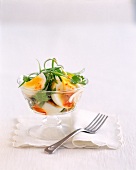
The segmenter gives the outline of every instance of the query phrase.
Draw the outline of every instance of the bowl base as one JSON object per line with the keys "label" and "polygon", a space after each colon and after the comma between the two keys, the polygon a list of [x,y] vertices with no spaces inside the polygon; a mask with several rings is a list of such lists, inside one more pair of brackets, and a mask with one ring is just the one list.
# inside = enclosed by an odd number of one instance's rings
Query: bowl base
{"label": "bowl base", "polygon": [[28,133],[31,137],[39,139],[48,141],[53,140],[59,140],[61,139],[70,133],[70,128],[66,125],[62,125],[49,127],[42,125],[38,125],[36,126],[35,126],[29,129],[28,132]]}

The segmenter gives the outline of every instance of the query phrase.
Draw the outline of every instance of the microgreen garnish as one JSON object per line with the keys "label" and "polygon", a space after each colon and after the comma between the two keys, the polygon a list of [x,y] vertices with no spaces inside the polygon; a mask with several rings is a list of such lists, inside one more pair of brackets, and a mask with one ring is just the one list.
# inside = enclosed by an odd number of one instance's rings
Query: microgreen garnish
{"label": "microgreen garnish", "polygon": [[[53,91],[51,87],[53,82],[55,82],[57,84],[58,78],[62,83],[63,77],[64,77],[68,79],[72,84],[80,84],[85,85],[87,84],[87,80],[80,74],[83,73],[85,69],[82,69],[80,72],[74,73],[65,72],[63,67],[62,65],[58,65],[57,61],[54,57],[53,59],[49,59],[44,62],[44,68],[42,69],[40,64],[38,60],[37,60],[39,68],[39,71],[34,73],[29,74],[28,76],[24,76],[23,78],[23,82],[22,83],[19,87],[23,85],[24,83],[29,81],[33,79],[34,77],[39,75],[39,74],[43,73],[46,78],[46,80],[45,85],[43,90],[49,91]],[[49,68],[48,69],[46,65],[47,63],[48,62],[51,61],[51,67]],[[43,98],[45,98],[45,94],[41,94],[43,95]],[[38,99],[38,96],[36,96],[36,99]],[[39,95],[38,93],[37,95]]]}

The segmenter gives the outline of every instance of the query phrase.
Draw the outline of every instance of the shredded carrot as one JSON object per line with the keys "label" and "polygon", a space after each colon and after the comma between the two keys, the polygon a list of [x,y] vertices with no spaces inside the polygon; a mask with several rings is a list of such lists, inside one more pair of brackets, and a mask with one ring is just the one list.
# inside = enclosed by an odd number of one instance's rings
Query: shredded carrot
{"label": "shredded carrot", "polygon": [[32,106],[32,109],[38,112],[43,113],[46,115],[47,114],[45,110],[41,108],[37,105],[35,104],[36,105]]}

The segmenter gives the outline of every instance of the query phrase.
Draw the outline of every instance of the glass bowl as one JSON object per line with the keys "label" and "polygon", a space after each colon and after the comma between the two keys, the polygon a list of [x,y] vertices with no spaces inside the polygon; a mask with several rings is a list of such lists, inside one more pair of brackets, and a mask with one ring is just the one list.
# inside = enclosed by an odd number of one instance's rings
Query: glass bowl
{"label": "glass bowl", "polygon": [[[44,115],[43,121],[42,121],[41,125],[38,125],[31,128],[28,130],[29,135],[40,139],[49,140],[54,140],[58,139],[58,140],[66,135],[70,132],[70,128],[68,124],[63,124],[61,120],[62,116],[72,112],[76,107],[83,91],[85,86],[81,86],[81,87],[65,91],[54,91],[38,90],[34,90],[21,86],[20,88],[24,97],[27,101],[32,111],[39,114]],[[17,81],[19,85],[22,83],[22,75]]]}

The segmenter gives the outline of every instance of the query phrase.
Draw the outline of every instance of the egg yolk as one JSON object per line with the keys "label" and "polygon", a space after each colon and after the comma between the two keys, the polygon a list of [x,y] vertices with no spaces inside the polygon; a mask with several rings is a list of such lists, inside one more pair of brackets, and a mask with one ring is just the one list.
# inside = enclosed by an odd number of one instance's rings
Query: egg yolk
{"label": "egg yolk", "polygon": [[38,90],[42,89],[44,85],[44,80],[39,76],[37,76],[31,80],[27,82],[25,82],[23,86],[29,88],[33,88],[34,90]]}
{"label": "egg yolk", "polygon": [[62,81],[64,90],[69,90],[67,89],[71,90],[75,88],[75,85],[71,84],[69,80],[63,78],[62,80],[64,81]]}

